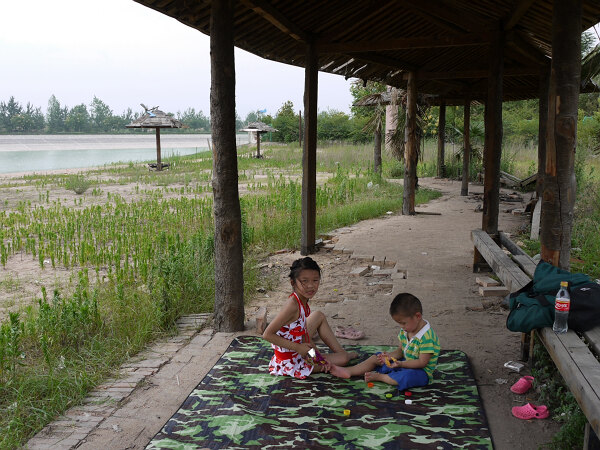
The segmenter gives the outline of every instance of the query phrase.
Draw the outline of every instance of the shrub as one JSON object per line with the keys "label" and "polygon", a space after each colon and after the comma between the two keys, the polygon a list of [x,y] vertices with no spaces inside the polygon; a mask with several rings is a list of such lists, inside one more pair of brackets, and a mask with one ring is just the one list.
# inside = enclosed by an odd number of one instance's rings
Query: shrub
{"label": "shrub", "polygon": [[81,175],[76,175],[68,178],[65,184],[65,189],[74,191],[78,195],[82,194],[90,187],[92,183]]}

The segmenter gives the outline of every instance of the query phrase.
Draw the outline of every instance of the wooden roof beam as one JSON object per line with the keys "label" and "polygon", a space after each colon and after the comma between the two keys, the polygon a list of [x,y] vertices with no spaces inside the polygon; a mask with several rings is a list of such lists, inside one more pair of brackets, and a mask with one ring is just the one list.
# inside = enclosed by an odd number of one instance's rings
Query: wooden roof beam
{"label": "wooden roof beam", "polygon": [[534,2],[536,0],[517,0],[517,4],[512,13],[511,16],[504,21],[504,25],[503,27],[504,31],[508,31],[514,28],[525,14],[526,14]]}
{"label": "wooden roof beam", "polygon": [[363,61],[388,67],[389,68],[401,69],[407,71],[412,70],[416,70],[416,67],[414,65],[392,58],[387,57],[372,53],[358,53],[350,55],[345,55],[349,58],[352,58]]}
{"label": "wooden roof beam", "polygon": [[[436,72],[421,72],[417,71],[417,76],[419,80],[430,80],[453,79],[468,79],[487,78],[490,72],[486,70],[470,70],[468,71],[458,71]],[[539,68],[536,67],[532,68],[508,68],[504,70],[504,76],[510,77],[511,76],[539,75]],[[408,80],[408,74],[404,73],[402,77],[404,80]]]}
{"label": "wooden roof beam", "polygon": [[440,0],[420,0],[418,3],[411,0],[403,0],[403,6],[417,13],[422,17],[442,27],[454,32],[483,32],[488,31],[488,27],[493,25],[488,19],[472,12],[467,13],[465,10],[458,10],[448,3]]}
{"label": "wooden roof beam", "polygon": [[286,17],[278,10],[268,3],[263,0],[240,0],[244,5],[262,17],[267,21],[294,39],[300,42],[307,43],[309,39],[308,33],[292,21]]}
{"label": "wooden roof beam", "polygon": [[380,41],[370,41],[348,42],[331,43],[319,42],[317,46],[319,53],[349,53],[375,51],[394,50],[425,48],[438,48],[457,47],[479,45],[488,45],[490,38],[489,33],[471,33],[462,35],[453,35],[431,36],[408,38],[391,39]]}
{"label": "wooden roof beam", "polygon": [[507,37],[507,45],[509,45],[515,50],[536,64],[545,66],[550,60],[543,52],[524,37],[522,33],[514,31],[516,32],[509,33]]}

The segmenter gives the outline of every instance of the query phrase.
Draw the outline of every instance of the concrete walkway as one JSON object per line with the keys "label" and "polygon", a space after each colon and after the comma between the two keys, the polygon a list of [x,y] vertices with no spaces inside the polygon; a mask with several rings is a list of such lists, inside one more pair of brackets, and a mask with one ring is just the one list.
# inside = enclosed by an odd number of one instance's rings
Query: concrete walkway
{"label": "concrete walkway", "polygon": [[[481,202],[478,196],[460,197],[460,182],[428,179],[419,183],[442,191],[443,197],[416,209],[432,213],[413,216],[390,215],[360,223],[334,232],[335,250],[321,250],[315,257],[324,269],[324,286],[314,300],[315,306],[323,310],[334,327],[342,318],[345,323],[358,324],[367,334],[364,344],[390,344],[396,342],[397,331],[386,313],[392,294],[409,290],[424,302],[425,315],[439,335],[444,349],[459,349],[467,353],[472,363],[495,445],[497,449],[534,448],[550,439],[557,427],[550,421],[521,421],[511,416],[510,407],[532,401],[530,397],[512,395],[508,388],[520,375],[503,368],[503,362],[519,357],[519,335],[505,329],[506,312],[481,301],[472,271],[473,246],[470,240],[470,230],[480,227],[482,214],[475,212]],[[122,368],[123,377],[99,387],[90,394],[82,406],[74,407],[31,439],[27,446],[32,449],[137,449],[145,447],[224,352],[234,336],[253,333],[251,327],[244,333],[214,333],[206,324],[209,317],[201,315],[182,319],[178,337],[156,344]],[[279,288],[254,301],[246,310],[250,316],[259,306],[268,306],[271,319],[289,288],[286,264],[299,255],[286,254],[281,261]],[[393,270],[376,278],[366,278],[349,274],[364,264],[363,255],[379,262],[394,261]],[[499,228],[510,232],[524,222],[523,218],[502,212]],[[482,186],[470,186],[473,192],[483,192]],[[501,203],[501,210],[517,205]]]}

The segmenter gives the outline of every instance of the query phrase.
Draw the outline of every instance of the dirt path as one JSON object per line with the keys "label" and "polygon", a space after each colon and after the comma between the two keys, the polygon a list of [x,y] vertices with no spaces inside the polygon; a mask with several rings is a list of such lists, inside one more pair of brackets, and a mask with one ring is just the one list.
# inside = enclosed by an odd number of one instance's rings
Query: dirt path
{"label": "dirt path", "polygon": [[[472,270],[473,250],[469,230],[480,227],[482,214],[474,211],[481,202],[474,196],[460,197],[460,182],[426,179],[421,184],[442,191],[443,197],[416,209],[432,213],[407,216],[394,214],[366,221],[332,232],[335,249],[319,251],[314,257],[323,269],[323,280],[319,293],[312,301],[314,309],[322,309],[333,325],[352,325],[365,331],[364,344],[397,344],[397,326],[387,315],[388,304],[396,293],[408,291],[418,296],[424,303],[424,315],[439,334],[443,349],[460,349],[470,357],[496,449],[535,448],[549,440],[559,427],[551,421],[522,421],[511,416],[511,407],[537,401],[536,393],[525,396],[515,396],[508,388],[522,375],[503,368],[504,362],[519,358],[519,335],[508,331],[505,326],[507,312],[496,306],[484,308]],[[53,438],[54,447],[71,448],[143,448],[168,419],[226,349],[234,334],[218,333],[206,329],[199,333],[188,332],[181,340],[158,343],[124,371],[131,386],[125,395],[116,394],[123,381],[104,388],[117,403],[102,407],[91,404],[73,409],[69,417],[70,435],[62,427],[63,439],[56,439],[60,423],[40,433],[30,443],[30,448],[43,448]],[[246,308],[250,320],[260,306],[266,306],[271,319],[289,293],[288,268],[299,253],[283,253],[271,256],[262,270],[278,277],[275,289],[264,293]],[[370,272],[362,276],[351,276],[349,272],[358,267],[367,267],[369,263],[359,261],[361,256],[372,256],[380,266],[385,261],[400,271],[388,276],[375,276]],[[501,212],[499,228],[508,233],[523,224],[524,218]],[[471,186],[471,193],[482,193],[482,186]],[[516,204],[501,203],[501,211]],[[250,322],[246,334],[254,333]],[[501,300],[487,297],[485,303]]]}

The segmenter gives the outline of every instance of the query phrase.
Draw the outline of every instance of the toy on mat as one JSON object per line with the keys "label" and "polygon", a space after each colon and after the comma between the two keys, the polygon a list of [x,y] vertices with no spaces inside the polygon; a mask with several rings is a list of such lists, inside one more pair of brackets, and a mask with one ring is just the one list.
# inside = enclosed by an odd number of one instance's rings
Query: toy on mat
{"label": "toy on mat", "polygon": [[325,359],[316,349],[312,348],[308,351],[308,354],[314,364],[326,365],[328,363]]}

